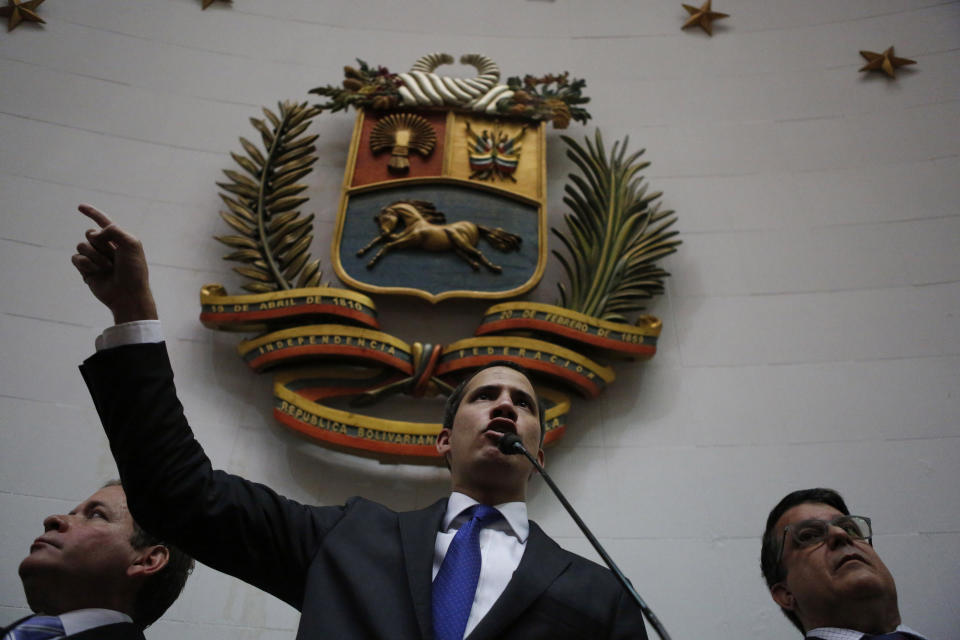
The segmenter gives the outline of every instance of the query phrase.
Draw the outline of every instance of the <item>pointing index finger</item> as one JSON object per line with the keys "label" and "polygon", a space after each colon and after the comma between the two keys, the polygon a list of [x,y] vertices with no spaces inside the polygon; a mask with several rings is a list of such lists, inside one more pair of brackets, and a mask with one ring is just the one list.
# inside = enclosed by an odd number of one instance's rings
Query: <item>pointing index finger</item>
{"label": "pointing index finger", "polygon": [[79,211],[94,221],[101,228],[105,228],[111,225],[112,223],[108,216],[93,206],[85,204],[82,204],[77,207]]}

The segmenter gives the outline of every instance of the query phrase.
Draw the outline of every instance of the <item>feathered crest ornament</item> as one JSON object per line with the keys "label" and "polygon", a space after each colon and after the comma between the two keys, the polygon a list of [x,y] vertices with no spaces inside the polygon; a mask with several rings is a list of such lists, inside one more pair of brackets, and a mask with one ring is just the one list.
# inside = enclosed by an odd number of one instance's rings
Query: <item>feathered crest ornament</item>
{"label": "feathered crest ornament", "polygon": [[303,135],[312,120],[321,110],[306,104],[287,101],[278,104],[278,114],[264,107],[265,119],[251,118],[251,123],[261,134],[264,151],[242,136],[240,142],[246,154],[230,153],[243,172],[229,169],[223,170],[230,182],[217,182],[218,186],[226,192],[219,194],[230,211],[220,211],[221,218],[240,235],[214,236],[219,241],[235,249],[223,259],[244,263],[232,269],[251,280],[242,287],[255,294],[295,288],[319,286],[322,275],[318,259],[310,261],[309,246],[313,238],[312,229],[313,213],[303,218],[297,208],[309,199],[298,195],[308,187],[298,181],[311,172],[316,159],[314,142],[318,135]]}
{"label": "feathered crest ornament", "polygon": [[571,138],[562,136],[568,146],[567,155],[579,168],[583,175],[570,174],[563,201],[573,212],[564,216],[568,228],[566,233],[551,229],[568,250],[571,259],[554,250],[569,278],[569,290],[560,282],[560,306],[607,321],[626,322],[625,313],[644,310],[643,301],[662,293],[664,280],[670,274],[657,266],[656,261],[674,252],[681,241],[672,239],[679,232],[667,230],[677,221],[672,210],[661,211],[654,201],[661,197],[661,192],[647,194],[647,187],[639,173],[651,163],[638,160],[645,150],[626,155],[629,138],[615,142],[608,157],[598,129],[593,142],[585,137],[586,149]]}

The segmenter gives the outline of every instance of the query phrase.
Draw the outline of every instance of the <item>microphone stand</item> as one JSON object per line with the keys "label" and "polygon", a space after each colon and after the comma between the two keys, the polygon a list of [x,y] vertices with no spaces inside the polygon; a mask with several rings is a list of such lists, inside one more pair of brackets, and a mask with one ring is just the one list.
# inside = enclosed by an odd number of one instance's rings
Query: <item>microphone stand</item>
{"label": "microphone stand", "polygon": [[499,439],[498,446],[501,452],[508,455],[513,455],[521,453],[525,456],[544,479],[592,545],[628,593],[640,608],[643,614],[662,640],[672,640],[665,628],[653,612],[585,524],[544,469],[528,451],[523,445],[520,439],[516,434],[506,433]]}

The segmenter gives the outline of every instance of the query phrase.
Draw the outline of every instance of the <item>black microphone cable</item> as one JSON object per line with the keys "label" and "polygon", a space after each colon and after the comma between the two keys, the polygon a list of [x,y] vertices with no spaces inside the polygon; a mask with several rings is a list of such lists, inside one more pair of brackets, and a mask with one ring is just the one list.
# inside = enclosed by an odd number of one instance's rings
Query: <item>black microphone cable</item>
{"label": "black microphone cable", "polygon": [[498,442],[498,447],[501,452],[507,455],[523,454],[537,470],[547,483],[606,564],[640,608],[643,614],[662,640],[672,640],[665,628],[653,612],[585,524],[544,469],[528,451],[523,445],[520,437],[512,433],[504,433]]}

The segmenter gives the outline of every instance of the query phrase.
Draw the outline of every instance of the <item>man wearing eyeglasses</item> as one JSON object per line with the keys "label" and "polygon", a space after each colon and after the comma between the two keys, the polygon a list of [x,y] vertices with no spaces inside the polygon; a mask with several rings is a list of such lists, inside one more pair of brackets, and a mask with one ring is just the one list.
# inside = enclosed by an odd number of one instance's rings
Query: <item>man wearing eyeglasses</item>
{"label": "man wearing eyeglasses", "polygon": [[762,541],[761,567],[772,597],[789,619],[807,638],[821,640],[926,640],[923,636],[901,624],[894,578],[872,546],[872,526],[869,518],[850,514],[842,497],[832,489],[815,488],[792,492],[782,499],[769,514]]}

